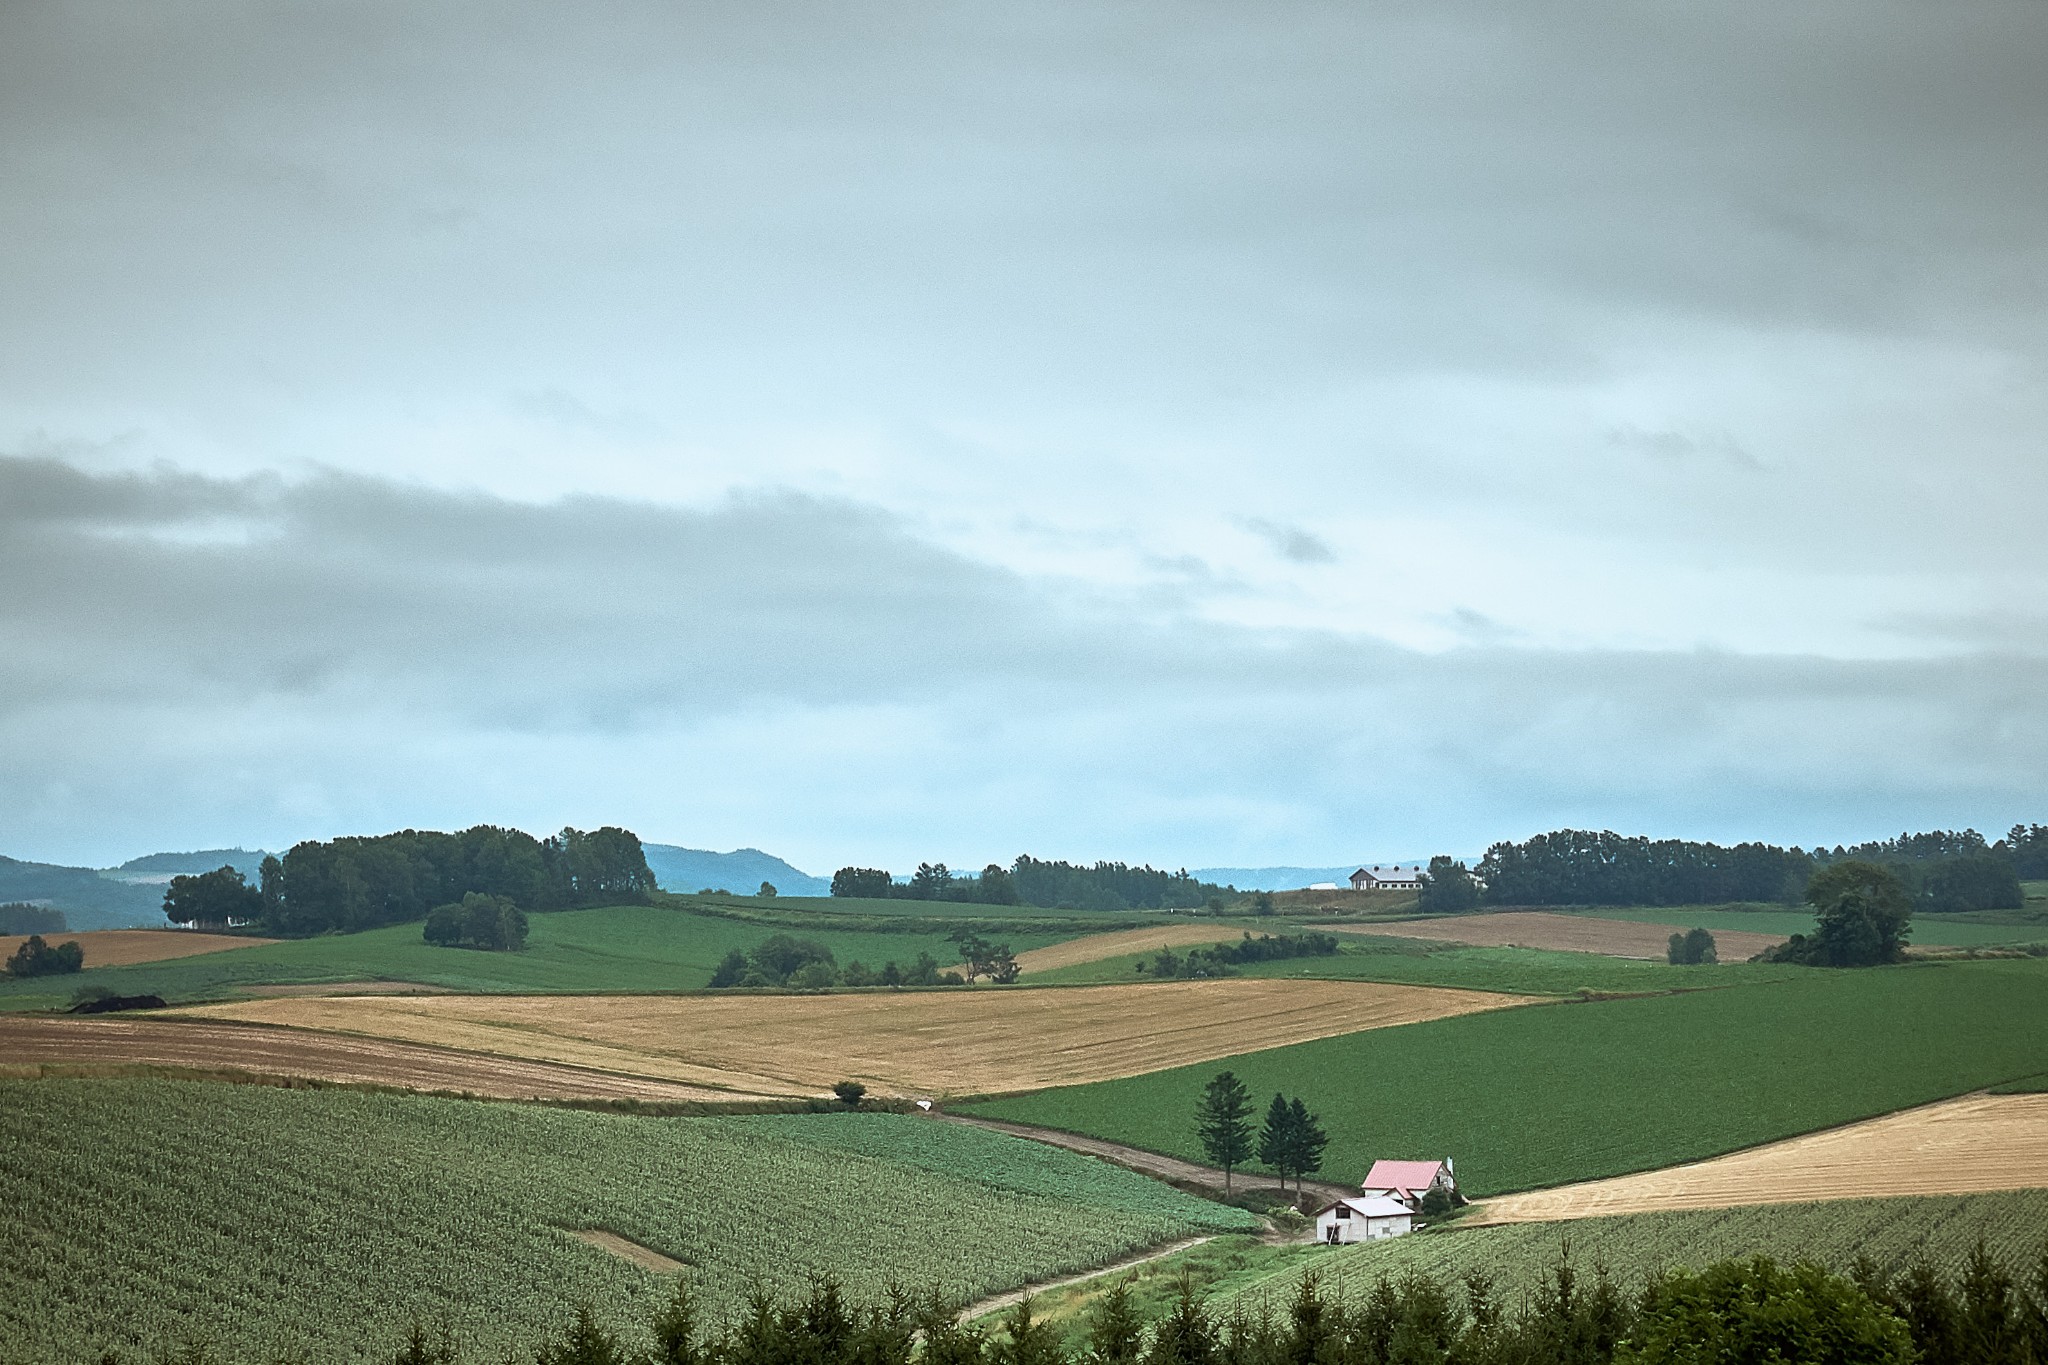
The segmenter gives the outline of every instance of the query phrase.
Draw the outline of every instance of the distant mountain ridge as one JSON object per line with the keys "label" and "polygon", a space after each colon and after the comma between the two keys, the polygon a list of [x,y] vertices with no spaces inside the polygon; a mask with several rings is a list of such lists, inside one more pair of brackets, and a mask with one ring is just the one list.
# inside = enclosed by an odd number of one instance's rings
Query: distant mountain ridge
{"label": "distant mountain ridge", "polygon": [[23,902],[45,906],[62,912],[71,930],[84,930],[163,925],[161,886],[140,885],[104,876],[96,869],[37,863],[0,856],[0,902]]}
{"label": "distant mountain ridge", "polygon": [[270,854],[264,850],[249,850],[237,848],[189,852],[158,852],[132,859],[100,874],[111,879],[139,884],[165,885],[174,875],[193,875],[213,871],[223,866],[233,866],[252,884],[257,882],[261,861]]}
{"label": "distant mountain ridge", "polygon": [[692,893],[708,888],[726,890],[736,894],[752,895],[764,881],[773,885],[781,895],[822,896],[829,894],[830,880],[805,873],[779,858],[752,847],[725,853],[643,842],[642,848],[658,886],[664,891]]}

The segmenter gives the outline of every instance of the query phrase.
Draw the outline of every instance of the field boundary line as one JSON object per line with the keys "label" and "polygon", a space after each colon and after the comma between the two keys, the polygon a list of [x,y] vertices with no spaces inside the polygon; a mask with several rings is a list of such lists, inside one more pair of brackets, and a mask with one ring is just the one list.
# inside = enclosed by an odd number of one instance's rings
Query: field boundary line
{"label": "field boundary line", "polygon": [[1012,1306],[1027,1297],[1130,1269],[1188,1250],[1214,1240],[1217,1233],[1184,1239],[1120,1259],[1102,1267],[1072,1275],[1034,1283],[983,1299],[960,1310],[955,1321],[963,1326],[974,1319]]}

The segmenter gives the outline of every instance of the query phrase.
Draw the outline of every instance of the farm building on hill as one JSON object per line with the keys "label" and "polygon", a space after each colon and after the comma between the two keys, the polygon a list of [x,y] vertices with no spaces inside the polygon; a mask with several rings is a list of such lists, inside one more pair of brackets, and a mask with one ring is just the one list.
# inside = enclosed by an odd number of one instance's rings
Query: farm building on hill
{"label": "farm building on hill", "polygon": [[1348,1197],[1331,1202],[1316,1212],[1316,1240],[1331,1244],[1346,1244],[1400,1236],[1412,1231],[1412,1210],[1400,1201],[1383,1197]]}
{"label": "farm building on hill", "polygon": [[1424,869],[1419,865],[1374,865],[1370,868],[1361,868],[1352,874],[1350,881],[1353,890],[1419,890]]}
{"label": "farm building on hill", "polygon": [[1419,1210],[1424,1197],[1433,1190],[1441,1189],[1455,1201],[1457,1194],[1453,1165],[1449,1159],[1437,1160],[1376,1160],[1361,1188],[1364,1196],[1394,1199],[1410,1210]]}

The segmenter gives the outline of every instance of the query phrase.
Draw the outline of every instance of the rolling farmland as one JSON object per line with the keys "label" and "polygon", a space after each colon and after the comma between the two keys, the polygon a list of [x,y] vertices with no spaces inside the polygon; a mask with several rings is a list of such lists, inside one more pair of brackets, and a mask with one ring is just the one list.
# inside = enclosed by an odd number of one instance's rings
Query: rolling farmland
{"label": "rolling farmland", "polygon": [[1378,1279],[1416,1272],[1453,1285],[1470,1270],[1484,1272],[1513,1300],[1536,1286],[1566,1251],[1582,1277],[1603,1266],[1617,1282],[1634,1287],[1663,1268],[1698,1267],[1723,1258],[1767,1254],[1783,1261],[1812,1260],[1841,1273],[1861,1255],[1895,1271],[1919,1259],[1952,1276],[1981,1238],[1995,1258],[2016,1274],[2030,1275],[2048,1243],[2048,1190],[1887,1198],[1604,1217],[1561,1224],[1518,1224],[1456,1229],[1347,1248],[1309,1248],[1290,1266],[1247,1285],[1231,1285],[1221,1299],[1283,1312],[1301,1274],[1314,1271],[1325,1289],[1338,1294],[1365,1293]]}
{"label": "rolling farmland", "polygon": [[1521,997],[1361,983],[1225,979],[1059,990],[991,989],[846,994],[664,997],[509,997],[443,996],[262,1000],[196,1008],[192,1015],[355,1033],[656,1077],[748,1093],[787,1093],[792,1086],[817,1093],[840,1078],[860,1079],[881,1093],[948,1095],[991,1093],[1131,1075],[1266,1046],[1525,1004]]}
{"label": "rolling farmland", "polygon": [[[1279,1091],[1303,1096],[1333,1136],[1323,1169],[1327,1178],[1357,1178],[1374,1156],[1452,1155],[1468,1193],[1483,1196],[1663,1167],[1931,1102],[2048,1070],[2048,961],[2021,960],[1927,964],[1852,972],[1806,971],[1795,978],[1649,998],[1544,1005],[1332,1038],[1232,1057],[1228,1064],[1260,1098]],[[1197,1092],[1218,1067],[1205,1065],[973,1104],[964,1112],[1066,1129],[1198,1160],[1188,1115]]]}
{"label": "rolling farmland", "polygon": [[[128,929],[54,933],[43,936],[48,943],[79,942],[87,967],[124,966],[183,958],[274,943],[275,939],[179,930]],[[0,959],[12,954],[25,942],[27,936],[0,936]]]}
{"label": "rolling farmland", "polygon": [[[959,1302],[1197,1233],[1248,1228],[1251,1218],[1100,1163],[978,1130],[887,1114],[662,1120],[422,1097],[152,1080],[0,1081],[0,1251],[0,1321],[9,1360],[34,1365],[96,1358],[101,1350],[180,1350],[202,1339],[230,1358],[388,1359],[408,1322],[449,1323],[474,1359],[525,1346],[582,1300],[616,1323],[643,1318],[667,1280],[576,1236],[603,1230],[684,1264],[714,1313],[734,1308],[751,1287],[798,1288],[811,1272],[831,1272],[863,1294],[892,1282],[933,1287]],[[839,1219],[820,1237],[815,1207],[790,1192],[830,1188]]]}
{"label": "rolling farmland", "polygon": [[[1018,954],[1019,966],[1035,979],[1039,974],[1095,961],[1143,953],[1155,953],[1163,947],[1181,948],[1238,940],[1246,930],[1245,926],[1211,920],[1179,923],[1093,934]],[[1266,932],[1293,932],[1292,925]]]}
{"label": "rolling farmland", "polygon": [[1998,1096],[1976,1095],[1741,1151],[1703,1162],[1489,1200],[1466,1217],[1484,1223],[1551,1221],[1604,1215],[1929,1193],[1968,1193],[2048,1187],[2048,1093]]}
{"label": "rolling farmland", "polygon": [[[1515,947],[1586,953],[1659,961],[1665,959],[1669,935],[1685,927],[1668,923],[1599,918],[1533,911],[1520,911],[1437,917],[1433,919],[1333,925],[1340,932],[1460,943],[1482,947]],[[1723,963],[1739,963],[1785,940],[1785,935],[1730,929],[1716,931],[1718,954]]]}
{"label": "rolling farmland", "polygon": [[[944,963],[957,962],[958,952],[943,926],[906,918],[885,929],[742,920],[670,906],[626,906],[531,915],[527,949],[502,954],[427,945],[417,923],[303,940],[271,942],[229,953],[93,970],[71,976],[0,982],[0,1008],[60,1007],[79,986],[100,985],[117,994],[156,994],[173,1001],[223,998],[260,985],[381,981],[420,984],[458,991],[563,992],[696,990],[706,986],[719,959],[731,949],[748,950],[778,931],[823,942],[842,964],[857,959],[877,967],[890,958],[906,964],[925,951]],[[1042,933],[1005,935],[1019,952],[1072,936],[1055,926]]]}

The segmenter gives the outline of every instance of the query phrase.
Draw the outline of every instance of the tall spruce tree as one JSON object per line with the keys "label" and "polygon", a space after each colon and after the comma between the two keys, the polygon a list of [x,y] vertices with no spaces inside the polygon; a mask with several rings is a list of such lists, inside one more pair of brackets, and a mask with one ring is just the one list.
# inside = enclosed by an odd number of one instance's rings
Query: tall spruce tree
{"label": "tall spruce tree", "polygon": [[1286,1187],[1286,1179],[1291,1169],[1292,1146],[1290,1140],[1292,1121],[1290,1109],[1284,1096],[1277,1092],[1268,1108],[1258,1141],[1257,1156],[1260,1162],[1272,1169],[1280,1176],[1283,1193]]}
{"label": "tall spruce tree", "polygon": [[1311,1113],[1300,1098],[1296,1096],[1289,1105],[1288,1126],[1289,1153],[1298,1193],[1302,1176],[1320,1172],[1323,1152],[1330,1140],[1315,1115]]}
{"label": "tall spruce tree", "polygon": [[1207,1158],[1225,1172],[1227,1194],[1231,1191],[1233,1169],[1252,1155],[1251,1103],[1248,1090],[1231,1071],[1225,1070],[1208,1082],[1196,1111],[1197,1132]]}

